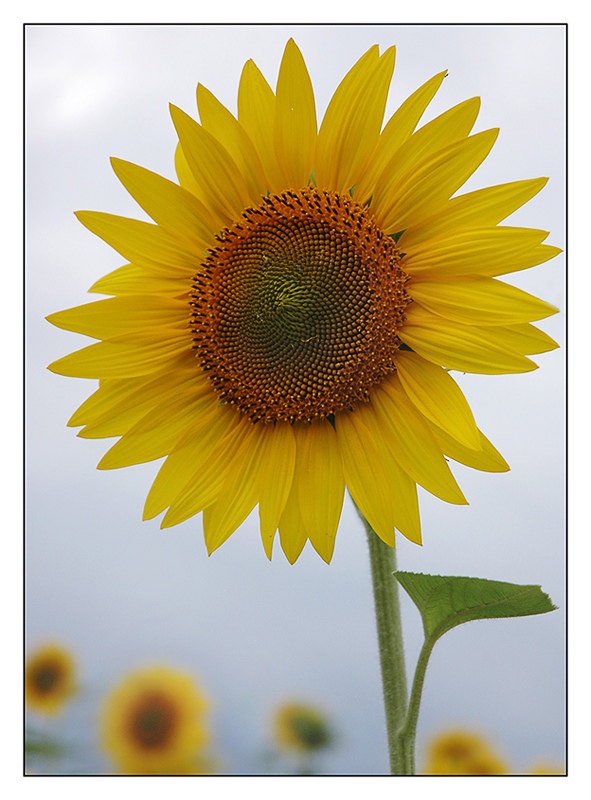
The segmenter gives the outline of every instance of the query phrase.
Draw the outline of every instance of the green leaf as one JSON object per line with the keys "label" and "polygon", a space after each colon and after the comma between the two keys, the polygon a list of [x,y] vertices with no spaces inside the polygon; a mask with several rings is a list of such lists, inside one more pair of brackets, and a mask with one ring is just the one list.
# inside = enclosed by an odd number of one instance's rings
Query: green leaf
{"label": "green leaf", "polygon": [[52,737],[46,734],[31,730],[27,730],[25,738],[25,756],[38,756],[48,758],[58,758],[64,755],[65,749],[62,744]]}
{"label": "green leaf", "polygon": [[435,640],[457,625],[473,620],[525,616],[546,613],[556,609],[548,595],[542,591],[540,586],[532,585],[521,585],[479,578],[429,575],[398,571],[393,574],[413,601],[421,613],[426,638]]}

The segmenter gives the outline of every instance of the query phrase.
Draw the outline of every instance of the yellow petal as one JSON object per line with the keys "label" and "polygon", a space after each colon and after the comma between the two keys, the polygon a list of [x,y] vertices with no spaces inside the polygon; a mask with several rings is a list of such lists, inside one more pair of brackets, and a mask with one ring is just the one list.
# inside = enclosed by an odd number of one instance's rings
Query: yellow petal
{"label": "yellow petal", "polygon": [[308,537],[301,515],[299,502],[298,481],[299,466],[296,458],[296,468],[294,476],[294,481],[279,523],[279,529],[280,543],[283,551],[290,564],[294,564],[299,557],[307,541]]}
{"label": "yellow petal", "polygon": [[263,166],[268,184],[269,192],[278,193],[284,189],[284,178],[278,163],[274,142],[275,96],[270,86],[254,62],[250,60],[245,63],[240,80],[238,96],[238,118],[257,150]]}
{"label": "yellow petal", "polygon": [[395,197],[400,188],[411,180],[416,170],[421,164],[432,161],[436,154],[453,144],[465,140],[475,123],[480,107],[480,98],[471,98],[448,110],[419,129],[396,150],[392,154],[377,179],[371,207],[379,211]]}
{"label": "yellow petal", "polygon": [[458,462],[475,469],[490,472],[505,472],[509,470],[509,466],[503,457],[483,434],[479,430],[481,449],[477,450],[465,447],[455,439],[439,428],[433,425],[431,430],[438,441],[443,452],[448,456]]}
{"label": "yellow petal", "polygon": [[355,412],[377,445],[384,469],[375,473],[389,476],[383,488],[392,493],[392,498],[395,527],[411,541],[417,544],[422,544],[419,509],[416,483],[405,472],[384,442],[383,432],[380,428],[374,410],[370,404],[362,404]]}
{"label": "yellow petal", "polygon": [[290,39],[286,46],[279,70],[276,94],[274,132],[274,143],[278,161],[287,184],[284,188],[297,190],[307,186],[314,163],[317,127],[314,95],[311,81],[302,55],[294,41]]}
{"label": "yellow petal", "polygon": [[151,171],[121,159],[111,158],[112,167],[120,180],[127,190],[156,223],[174,236],[180,237],[201,253],[211,246],[216,227],[213,217],[204,205],[191,193],[182,187]]}
{"label": "yellow petal", "polygon": [[528,323],[523,323],[499,328],[481,327],[485,334],[495,338],[506,346],[526,355],[538,354],[548,352],[558,348],[558,343],[543,331]]}
{"label": "yellow petal", "polygon": [[[97,417],[108,411],[111,406],[116,404],[123,398],[127,397],[136,388],[130,389],[129,382],[115,379],[99,381],[99,388],[89,396],[73,414],[67,424],[68,426],[73,427],[84,425],[88,422],[92,422]],[[146,379],[139,379],[140,385],[146,382]]]}
{"label": "yellow petal", "polygon": [[[175,148],[174,159],[175,169],[180,186],[187,190],[197,198],[201,196],[202,193],[197,181],[190,168],[180,143],[180,141]],[[219,226],[219,219],[216,224]]]}
{"label": "yellow petal", "polygon": [[191,486],[196,477],[201,473],[202,465],[209,460],[224,438],[232,431],[237,428],[241,420],[234,410],[222,405],[208,415],[195,419],[191,429],[186,432],[163,463],[148,494],[144,510],[144,519],[151,519],[173,503],[182,491]]}
{"label": "yellow petal", "polygon": [[[425,241],[407,250],[403,263],[405,271],[411,276],[440,279],[447,277],[469,275],[494,276],[527,268],[545,260],[541,243],[548,235],[546,231],[534,229],[504,226],[479,229],[471,229],[455,232],[435,240]],[[552,257],[557,253],[551,252],[547,257]]]}
{"label": "yellow petal", "polygon": [[458,385],[445,369],[424,359],[416,353],[401,350],[396,356],[396,367],[400,382],[410,400],[425,417],[468,448],[480,449],[480,436],[470,407]]}
{"label": "yellow petal", "polygon": [[407,312],[407,318],[399,334],[402,341],[426,359],[449,369],[485,374],[498,374],[526,372],[537,368],[537,365],[521,354],[507,347],[506,339],[501,336],[502,327],[485,329],[453,322],[434,315],[416,304],[412,304]]}
{"label": "yellow petal", "polygon": [[491,129],[469,137],[440,150],[433,156],[421,162],[405,182],[401,183],[389,197],[373,203],[378,223],[386,233],[401,231],[410,224],[427,217],[450,198],[467,180],[486,158],[493,146],[498,135],[498,129]]}
{"label": "yellow petal", "polygon": [[513,286],[485,277],[443,280],[427,281],[414,280],[406,287],[412,297],[432,312],[456,321],[479,325],[501,325],[522,323],[542,319],[556,313],[559,309]]}
{"label": "yellow petal", "polygon": [[100,212],[80,211],[75,214],[82,224],[106,242],[125,258],[141,267],[162,276],[192,276],[201,263],[202,255],[158,226],[150,223]]}
{"label": "yellow petal", "polygon": [[437,91],[447,73],[443,71],[429,80],[407,98],[389,120],[379,137],[376,148],[366,168],[357,178],[355,182],[355,199],[361,204],[365,203],[374,193],[377,180],[397,151],[412,134],[425,110]]}
{"label": "yellow petal", "polygon": [[391,47],[376,61],[372,48],[370,57],[360,60],[345,78],[337,90],[339,97],[329,107],[322,124],[318,145],[316,172],[319,187],[345,192],[349,190],[365,172],[369,160],[376,147],[382,125],[388,93],[395,62],[395,48]]}
{"label": "yellow petal", "polygon": [[261,536],[267,557],[271,559],[273,540],[289,495],[292,487],[296,456],[296,443],[292,426],[287,423],[278,422],[273,426],[265,426],[266,450],[260,471],[259,490],[260,495],[259,506],[260,526]]}
{"label": "yellow petal", "polygon": [[250,198],[245,180],[235,162],[224,147],[207,131],[181,110],[171,105],[170,113],[177,132],[183,153],[194,176],[198,190],[198,197],[211,212],[218,223],[220,227],[232,224],[250,204]]}
{"label": "yellow petal", "polygon": [[[212,504],[217,500],[228,476],[232,471],[237,462],[238,454],[243,441],[249,435],[250,422],[240,419],[241,424],[232,427],[227,435],[220,440],[205,460],[201,462],[198,469],[173,500],[161,523],[163,529],[180,523],[199,513]],[[210,543],[206,538],[206,545],[211,553]]]}
{"label": "yellow petal", "polygon": [[197,101],[200,118],[204,129],[213,135],[227,151],[237,165],[246,182],[251,200],[255,204],[259,204],[263,195],[267,192],[267,182],[262,164],[255,147],[241,124],[209,90],[200,84],[197,88]]}
{"label": "yellow petal", "polygon": [[297,435],[299,456],[298,484],[300,511],[308,536],[313,546],[322,558],[329,564],[332,557],[336,534],[341,514],[345,485],[342,463],[333,426],[326,419],[315,423],[295,426],[294,431]]}
{"label": "yellow petal", "polygon": [[336,429],[338,442],[343,462],[343,469],[347,487],[356,505],[374,531],[389,545],[394,546],[394,523],[390,492],[386,489],[380,492],[378,486],[383,483],[383,476],[375,476],[381,465],[377,454],[378,445],[360,419],[352,413],[341,411],[336,420]]}
{"label": "yellow petal", "polygon": [[171,299],[148,295],[126,296],[97,301],[49,315],[46,319],[55,326],[66,330],[73,331],[98,339],[107,339],[137,330],[150,329],[156,327],[177,327],[184,330],[188,327],[189,313],[188,304]]}
{"label": "yellow petal", "polygon": [[450,470],[435,439],[432,435],[429,426],[407,397],[400,383],[399,376],[395,373],[373,390],[371,403],[377,424],[391,453],[410,478],[444,501],[457,504],[466,504],[466,500]]}
{"label": "yellow petal", "polygon": [[383,432],[378,429],[374,413],[369,405],[363,404],[352,412],[340,412],[336,418],[335,424],[339,448],[343,462],[343,468],[346,484],[355,503],[372,528],[387,544],[394,546],[394,527],[411,540],[419,544],[421,540],[416,484],[398,464],[383,442]]}
{"label": "yellow petal", "polygon": [[159,276],[134,264],[126,264],[102,277],[91,286],[88,291],[94,293],[117,296],[141,294],[160,294],[173,298],[188,297],[190,285],[186,275],[172,277],[167,275]]}
{"label": "yellow petal", "polygon": [[[302,551],[308,539],[308,534],[302,518],[299,497],[299,475],[303,466],[301,459],[301,437],[295,435],[294,427],[294,437],[295,451],[293,480],[279,522],[279,535],[281,547],[286,557],[291,564],[295,563]],[[267,552],[269,558],[271,553]]]}
{"label": "yellow petal", "polygon": [[487,187],[452,198],[433,216],[416,224],[411,224],[403,233],[399,240],[402,249],[408,251],[424,241],[441,237],[445,238],[450,230],[456,231],[468,228],[483,228],[497,225],[503,220],[537,194],[547,184],[548,178],[536,178]]}
{"label": "yellow petal", "polygon": [[210,391],[204,396],[194,396],[194,386],[189,386],[179,391],[172,397],[153,408],[133,425],[106,453],[98,464],[98,469],[115,469],[155,460],[168,454],[187,430],[192,428],[192,423],[196,417],[206,415],[218,404]]}
{"label": "yellow petal", "polygon": [[191,341],[186,332],[173,329],[160,328],[153,332],[140,331],[93,344],[59,359],[47,367],[53,372],[71,377],[88,378],[111,378],[134,377],[155,373],[168,364],[171,369],[191,350]]}
{"label": "yellow petal", "polygon": [[69,424],[84,424],[85,426],[77,435],[83,438],[101,438],[123,435],[137,422],[155,407],[172,399],[186,386],[190,386],[193,396],[200,396],[210,388],[203,378],[202,374],[195,375],[195,363],[192,370],[176,369],[172,372],[160,373],[155,377],[104,381],[100,388],[89,400],[96,396],[95,402],[91,405],[83,404],[72,418]]}
{"label": "yellow petal", "polygon": [[222,485],[214,503],[205,509],[203,521],[205,538],[209,555],[219,547],[242,523],[257,504],[259,497],[259,482],[258,477],[263,466],[266,448],[264,446],[265,438],[262,434],[261,427],[250,423],[243,423],[244,432],[239,447],[229,450],[226,458],[229,465]]}

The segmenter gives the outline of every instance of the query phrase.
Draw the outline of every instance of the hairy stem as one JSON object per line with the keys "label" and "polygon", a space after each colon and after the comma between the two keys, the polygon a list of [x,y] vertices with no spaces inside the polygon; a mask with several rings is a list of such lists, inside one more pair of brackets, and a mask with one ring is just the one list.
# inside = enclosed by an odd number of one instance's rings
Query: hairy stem
{"label": "hairy stem", "polygon": [[366,520],[362,517],[367,533],[375,606],[386,721],[391,771],[393,775],[414,775],[414,754],[408,750],[411,744],[414,751],[414,738],[400,735],[405,725],[408,703],[406,676],[398,584],[393,574],[396,570],[396,559],[395,550],[380,539]]}

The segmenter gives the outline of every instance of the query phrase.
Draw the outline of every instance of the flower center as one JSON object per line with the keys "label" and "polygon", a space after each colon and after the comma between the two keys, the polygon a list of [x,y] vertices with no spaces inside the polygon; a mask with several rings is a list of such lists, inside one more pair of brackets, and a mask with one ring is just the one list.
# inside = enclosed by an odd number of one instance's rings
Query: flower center
{"label": "flower center", "polygon": [[400,266],[401,255],[394,242],[377,227],[369,212],[344,195],[309,189],[266,197],[258,208],[246,209],[241,220],[217,236],[219,244],[211,250],[192,286],[192,327],[197,356],[222,400],[235,406],[253,421],[313,421],[369,400],[369,390],[395,369],[395,355],[401,344],[397,335],[410,299],[404,288],[408,277]]}
{"label": "flower center", "polygon": [[327,727],[322,720],[318,720],[304,714],[295,714],[292,719],[291,722],[295,736],[299,744],[307,749],[313,750],[325,747],[330,743],[330,735]]}
{"label": "flower center", "polygon": [[35,684],[39,692],[43,694],[48,694],[52,692],[60,682],[61,675],[59,667],[52,665],[46,665],[38,670],[35,675]]}
{"label": "flower center", "polygon": [[150,749],[165,747],[176,728],[178,713],[174,706],[168,699],[157,694],[154,694],[143,698],[141,704],[132,714],[131,725],[131,737],[141,748]]}

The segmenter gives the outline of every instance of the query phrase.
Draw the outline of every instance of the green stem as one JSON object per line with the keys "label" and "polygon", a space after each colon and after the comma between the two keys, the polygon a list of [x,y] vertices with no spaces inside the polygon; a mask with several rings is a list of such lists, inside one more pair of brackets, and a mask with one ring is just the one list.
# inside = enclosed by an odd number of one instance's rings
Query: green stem
{"label": "green stem", "polygon": [[415,774],[415,765],[414,761],[416,734],[421,699],[426,670],[430,655],[436,640],[432,638],[425,640],[418,658],[405,722],[398,733],[398,740],[401,751],[407,754],[409,761],[410,774]]}
{"label": "green stem", "polygon": [[410,745],[414,746],[414,738],[399,736],[405,725],[408,700],[398,583],[392,574],[396,571],[396,561],[395,550],[381,540],[361,514],[366,529],[369,548],[380,658],[391,771],[393,775],[413,775],[414,755],[409,749]]}

